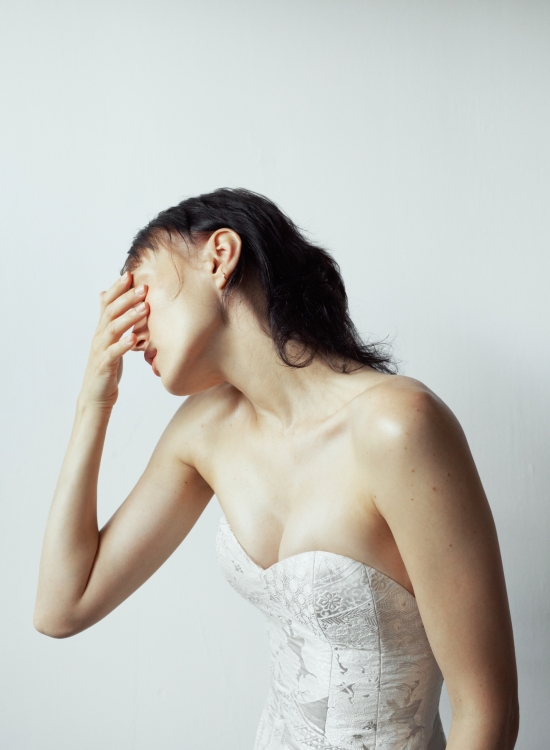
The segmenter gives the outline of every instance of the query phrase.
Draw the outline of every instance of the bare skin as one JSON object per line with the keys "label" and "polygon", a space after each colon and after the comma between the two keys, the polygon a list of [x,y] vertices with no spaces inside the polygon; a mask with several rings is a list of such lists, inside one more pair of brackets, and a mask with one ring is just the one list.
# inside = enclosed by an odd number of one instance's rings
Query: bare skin
{"label": "bare skin", "polygon": [[[427,386],[412,378],[382,374],[367,366],[350,374],[336,373],[319,358],[302,370],[283,365],[269,337],[261,330],[259,309],[243,298],[230,301],[228,326],[221,321],[220,295],[239,259],[241,240],[230,228],[215,231],[191,262],[177,250],[148,253],[133,274],[116,282],[101,298],[101,314],[78,402],[74,426],[52,504],[44,541],[34,622],[38,631],[60,639],[80,632],[107,615],[149,578],[184,540],[215,492],[235,535],[249,556],[263,569],[306,550],[325,550],[353,558],[385,573],[414,595],[431,645],[446,682],[454,713],[447,750],[512,750],[518,731],[517,679],[512,629],[498,541],[492,515],[463,431],[451,411]],[[97,481],[106,428],[117,397],[124,352],[142,350],[169,393],[188,397],[173,416],[136,486],[102,530],[98,530],[96,507]],[[133,311],[142,299],[146,306],[140,314]],[[133,328],[126,342],[120,336]]]}

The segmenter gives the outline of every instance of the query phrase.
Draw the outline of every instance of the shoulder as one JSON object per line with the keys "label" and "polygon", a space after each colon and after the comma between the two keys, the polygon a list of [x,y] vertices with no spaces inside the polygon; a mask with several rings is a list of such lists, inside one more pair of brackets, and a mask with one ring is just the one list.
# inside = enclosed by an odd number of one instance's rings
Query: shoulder
{"label": "shoulder", "polygon": [[410,458],[435,446],[441,451],[445,446],[454,447],[465,442],[464,434],[456,417],[444,401],[420,380],[405,376],[391,375],[380,380],[357,397],[352,418],[352,430],[354,445],[360,455],[373,457],[377,463],[383,458],[391,456],[393,462],[405,451]]}
{"label": "shoulder", "polygon": [[[464,528],[464,524],[490,524],[490,511],[480,478],[464,432],[451,410],[438,396],[421,382],[406,378],[391,383],[382,381],[364,394],[354,417],[353,445],[359,479],[370,501],[388,524],[402,554],[408,544],[426,544],[426,530],[433,534],[452,537],[457,528]],[[465,543],[456,538],[455,549],[465,549]]]}
{"label": "shoulder", "polygon": [[447,405],[423,383],[408,378],[386,384],[384,380],[363,395],[362,404],[355,416],[354,446],[358,474],[368,500],[389,526],[415,589],[433,576],[431,570],[449,560],[451,576],[471,548],[472,535],[479,534],[478,540],[482,546],[494,542],[493,522],[487,498],[465,435],[457,419]]}

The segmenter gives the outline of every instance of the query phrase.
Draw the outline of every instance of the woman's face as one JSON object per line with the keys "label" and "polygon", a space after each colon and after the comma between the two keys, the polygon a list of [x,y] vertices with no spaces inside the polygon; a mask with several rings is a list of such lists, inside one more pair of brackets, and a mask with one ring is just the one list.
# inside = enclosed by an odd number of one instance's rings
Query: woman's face
{"label": "woman's face", "polygon": [[167,391],[175,395],[187,395],[207,389],[223,381],[216,367],[220,350],[223,331],[225,327],[222,321],[220,301],[223,276],[220,269],[197,258],[187,262],[177,250],[170,251],[160,244],[158,251],[145,253],[140,264],[133,273],[133,286],[147,285],[146,300],[149,304],[149,315],[133,328],[137,341],[133,351],[143,351],[155,374],[161,377],[163,385]]}

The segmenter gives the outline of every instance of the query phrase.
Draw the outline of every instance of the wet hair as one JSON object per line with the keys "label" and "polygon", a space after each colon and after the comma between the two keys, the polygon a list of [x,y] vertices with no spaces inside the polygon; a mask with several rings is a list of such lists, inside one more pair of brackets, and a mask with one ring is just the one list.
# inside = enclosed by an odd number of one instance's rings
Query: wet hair
{"label": "wet hair", "polygon": [[[335,371],[348,372],[367,365],[381,372],[393,374],[398,370],[384,342],[365,343],[350,318],[347,297],[339,265],[325,249],[308,241],[298,226],[273,202],[264,196],[244,188],[220,188],[211,192],[188,198],[176,205],[161,212],[136,234],[121,272],[136,269],[145,251],[156,251],[167,234],[171,245],[176,235],[197,248],[217,229],[230,228],[240,236],[242,245],[238,263],[222,291],[222,319],[227,322],[226,302],[238,290],[245,294],[254,287],[260,290],[269,334],[282,361],[290,367],[307,367],[315,356],[321,356]],[[288,342],[296,342],[301,351],[294,357],[287,350]]]}

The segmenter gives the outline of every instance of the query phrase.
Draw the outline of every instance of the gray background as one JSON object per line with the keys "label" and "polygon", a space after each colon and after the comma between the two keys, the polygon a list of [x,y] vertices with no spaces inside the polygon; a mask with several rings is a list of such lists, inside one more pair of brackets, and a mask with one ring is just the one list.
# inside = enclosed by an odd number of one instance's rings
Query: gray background
{"label": "gray background", "polygon": [[[1,530],[0,745],[10,750],[174,750],[178,748],[250,750],[268,686],[268,656],[263,617],[229,587],[215,563],[214,537],[221,510],[214,497],[191,534],[155,576],[105,620],[75,638],[57,641],[36,633],[31,624],[41,542],[48,509],[71,429],[75,406],[98,312],[98,293],[115,281],[133,234],[159,211],[188,196],[223,186],[245,186],[273,199],[340,262],[354,319],[364,336],[392,339],[402,372],[422,380],[448,403],[464,426],[493,510],[501,543],[517,643],[522,715],[519,750],[539,750],[548,743],[549,652],[548,494],[549,262],[550,4],[546,2],[294,1],[169,2],[162,0],[83,2],[4,0],[0,30],[1,316]],[[127,355],[121,393],[108,433],[100,480],[100,522],[104,522],[132,489],[179,400],[165,392],[139,354]],[[445,693],[441,709],[447,731],[450,717]]]}

